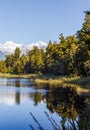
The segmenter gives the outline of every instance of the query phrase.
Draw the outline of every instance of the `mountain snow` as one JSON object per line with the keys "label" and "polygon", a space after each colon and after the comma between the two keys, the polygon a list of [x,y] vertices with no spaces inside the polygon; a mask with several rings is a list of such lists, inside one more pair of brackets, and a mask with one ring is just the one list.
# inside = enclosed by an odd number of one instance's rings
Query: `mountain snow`
{"label": "mountain snow", "polygon": [[5,54],[9,54],[13,53],[17,46],[18,47],[21,49],[21,46],[23,45],[15,43],[11,41],[8,41],[3,44],[0,44],[0,51]]}
{"label": "mountain snow", "polygon": [[[30,43],[30,44],[18,44],[18,43],[15,43],[13,41],[8,41],[2,44],[0,44],[0,54],[4,55],[4,56],[8,54],[11,54],[14,53],[14,51],[15,51],[16,47],[19,47],[21,51],[22,54],[26,54],[30,50],[33,49],[33,46],[37,46],[39,49],[45,49],[47,45],[45,42],[42,41],[39,41],[35,43]],[[0,57],[2,57],[0,56]],[[1,58],[0,59],[1,59]]]}

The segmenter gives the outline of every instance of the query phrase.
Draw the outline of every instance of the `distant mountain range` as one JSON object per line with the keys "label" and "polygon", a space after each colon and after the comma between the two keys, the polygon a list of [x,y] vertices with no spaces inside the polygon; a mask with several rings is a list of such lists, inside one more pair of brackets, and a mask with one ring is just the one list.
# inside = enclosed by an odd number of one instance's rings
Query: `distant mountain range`
{"label": "distant mountain range", "polygon": [[5,55],[11,54],[14,53],[14,52],[17,46],[18,47],[19,47],[21,51],[22,54],[26,54],[27,52],[33,48],[33,46],[36,46],[40,49],[45,49],[47,45],[45,42],[41,41],[39,41],[35,43],[25,44],[21,44],[15,43],[11,41],[8,41],[3,44],[0,44],[0,60],[1,60],[5,59]]}

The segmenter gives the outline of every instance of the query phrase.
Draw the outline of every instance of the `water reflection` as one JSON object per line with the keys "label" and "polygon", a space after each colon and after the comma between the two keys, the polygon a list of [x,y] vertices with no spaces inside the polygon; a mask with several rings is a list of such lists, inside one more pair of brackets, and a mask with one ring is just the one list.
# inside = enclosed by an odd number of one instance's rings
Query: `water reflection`
{"label": "water reflection", "polygon": [[1,88],[0,86],[0,103],[3,103],[9,105],[20,104],[20,102],[25,100],[29,98],[30,97],[29,93],[25,92],[25,93],[18,91],[18,92],[14,90],[16,89],[10,89],[12,88],[6,89],[8,88]]}
{"label": "water reflection", "polygon": [[[67,87],[52,87],[50,92],[46,93],[46,99],[47,107],[51,113],[56,113],[61,117],[60,122],[55,122],[55,119],[50,116],[49,113],[45,112],[45,115],[51,124],[53,129],[62,130],[90,130],[90,113],[89,115],[90,109],[90,97],[77,94],[76,87],[71,87],[67,85]],[[42,123],[38,122],[38,119],[32,114],[34,113],[30,113],[30,114],[34,120],[37,124],[37,125],[41,127],[41,129],[44,129],[44,127],[42,127]],[[43,98],[40,98],[40,94],[38,99],[38,97],[37,95],[37,97],[34,98],[37,99],[43,100]],[[30,123],[30,127],[32,128],[33,127]],[[38,102],[39,100],[37,101]]]}
{"label": "water reflection", "polygon": [[22,102],[26,100],[26,101],[29,100],[33,100],[35,105],[38,105],[38,103],[45,101],[45,94],[48,90],[43,89],[39,89],[41,88],[39,87],[34,88],[36,87],[32,85],[34,84],[28,79],[17,79],[19,78],[13,79],[8,79],[4,78],[6,79],[1,80],[3,79],[0,79],[0,103],[3,103],[7,105],[12,105],[16,104],[18,105]]}
{"label": "water reflection", "polygon": [[29,79],[19,78],[0,78],[0,86],[9,86],[22,87],[26,87],[33,86],[33,81],[32,83]]}
{"label": "water reflection", "polygon": [[[0,79],[0,106],[6,107],[6,109],[8,109],[7,105],[10,109],[12,105],[16,109],[11,112],[13,113],[17,113],[18,110],[16,106],[18,106],[20,107],[20,111],[18,113],[22,112],[21,113],[23,116],[21,120],[23,120],[24,114],[27,113],[27,118],[31,118],[29,125],[30,128],[33,129],[45,129],[47,125],[48,124],[49,124],[48,127],[49,130],[55,129],[60,130],[90,130],[90,113],[89,115],[90,109],[90,97],[77,94],[76,87],[71,87],[67,85],[65,87],[61,86],[59,87],[46,85],[41,84],[35,85],[28,79],[22,79],[18,78],[14,79],[9,79],[3,78],[5,79]],[[24,125],[24,123],[22,123],[21,122],[21,127],[17,129],[17,130],[21,128],[23,130],[22,128],[22,124]],[[18,122],[18,114],[17,117],[15,121]],[[3,111],[3,115],[5,113],[4,109]],[[32,120],[34,120],[34,123],[32,123]],[[35,124],[36,122],[37,126],[36,128]],[[25,128],[25,130],[28,130],[28,128]],[[26,123],[26,119],[25,117],[25,121]],[[13,118],[9,119],[12,120],[12,119]],[[44,121],[44,123],[41,122]],[[4,127],[3,130],[5,130]],[[23,107],[23,112],[22,110]],[[51,116],[54,115],[53,117]],[[41,115],[41,119],[40,117]],[[1,125],[0,127],[1,129]]]}
{"label": "water reflection", "polygon": [[88,97],[82,96],[77,94],[76,89],[77,88],[73,88],[69,86],[70,87],[62,88],[64,87],[58,88],[54,88],[52,89],[52,93],[47,93],[46,95],[47,105],[48,109],[52,112],[56,112],[62,117],[61,124],[64,129],[65,127],[70,129],[71,125],[73,125],[73,130],[75,126],[75,129],[81,129],[79,130],[83,129],[87,130],[87,129],[89,130],[90,128],[90,113],[89,115],[90,107],[90,100],[88,100]]}

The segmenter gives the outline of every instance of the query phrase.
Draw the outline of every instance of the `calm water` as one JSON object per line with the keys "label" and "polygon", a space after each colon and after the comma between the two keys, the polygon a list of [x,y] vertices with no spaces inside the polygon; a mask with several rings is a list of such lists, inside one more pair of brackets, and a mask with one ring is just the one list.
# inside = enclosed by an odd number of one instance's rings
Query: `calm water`
{"label": "calm water", "polygon": [[44,130],[62,130],[66,130],[72,128],[72,130],[76,129],[79,130],[85,129],[86,130],[90,130],[90,98],[88,97],[81,96],[76,93],[76,90],[68,87],[67,85],[67,88],[60,87],[62,88],[55,88],[51,86],[45,85],[36,85],[28,79],[20,78],[0,78],[0,130]]}

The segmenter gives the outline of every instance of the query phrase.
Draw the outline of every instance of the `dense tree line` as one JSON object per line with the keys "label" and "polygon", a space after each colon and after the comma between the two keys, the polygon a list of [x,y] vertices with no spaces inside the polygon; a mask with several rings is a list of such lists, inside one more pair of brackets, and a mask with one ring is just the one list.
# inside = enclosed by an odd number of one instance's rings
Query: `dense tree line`
{"label": "dense tree line", "polygon": [[46,50],[40,49],[37,47],[36,46],[25,55],[21,55],[21,52],[19,48],[16,48],[14,54],[8,55],[6,55],[6,60],[4,61],[0,61],[0,72],[14,73],[18,74],[23,73],[34,73],[51,74],[58,75],[75,76],[79,76],[77,75],[84,76],[90,76],[90,11],[86,11],[85,13],[85,17],[84,22],[82,25],[82,28],[78,31],[77,32],[75,36],[74,35],[65,37],[63,34],[60,34],[59,37],[60,42],[59,43],[53,42],[50,41],[47,46]]}

